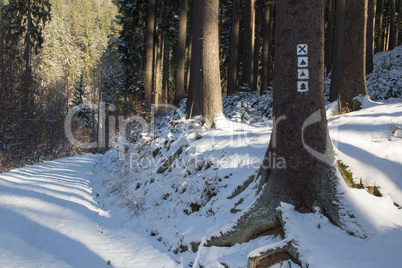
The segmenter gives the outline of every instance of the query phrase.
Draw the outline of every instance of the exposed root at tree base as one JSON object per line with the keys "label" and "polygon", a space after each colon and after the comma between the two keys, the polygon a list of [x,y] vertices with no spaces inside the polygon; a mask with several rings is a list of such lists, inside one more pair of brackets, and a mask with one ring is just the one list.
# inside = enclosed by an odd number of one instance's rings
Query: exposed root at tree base
{"label": "exposed root at tree base", "polygon": [[287,260],[291,260],[301,266],[302,264],[298,257],[297,250],[292,244],[292,242],[288,242],[284,247],[269,249],[263,252],[261,252],[256,256],[249,257],[248,262],[248,268],[264,268],[269,267],[273,265]]}

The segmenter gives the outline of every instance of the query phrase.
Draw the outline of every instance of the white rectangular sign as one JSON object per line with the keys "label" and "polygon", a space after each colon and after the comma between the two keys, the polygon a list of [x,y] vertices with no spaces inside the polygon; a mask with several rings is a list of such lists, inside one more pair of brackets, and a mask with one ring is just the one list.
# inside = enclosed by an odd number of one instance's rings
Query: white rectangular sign
{"label": "white rectangular sign", "polygon": [[297,55],[307,55],[308,53],[308,45],[306,44],[298,44],[297,47]]}
{"label": "white rectangular sign", "polygon": [[309,70],[307,69],[298,69],[298,79],[309,79]]}
{"label": "white rectangular sign", "polygon": [[299,81],[297,85],[298,89],[298,92],[304,92],[308,91],[308,82],[306,81]]}

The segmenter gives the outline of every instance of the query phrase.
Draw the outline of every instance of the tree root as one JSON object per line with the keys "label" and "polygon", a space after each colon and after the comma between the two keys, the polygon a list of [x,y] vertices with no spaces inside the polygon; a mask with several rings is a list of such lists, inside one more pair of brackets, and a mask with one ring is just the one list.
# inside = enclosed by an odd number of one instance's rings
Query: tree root
{"label": "tree root", "polygon": [[297,253],[297,249],[293,246],[292,242],[288,242],[285,246],[266,250],[257,254],[257,255],[249,257],[248,262],[248,268],[262,268],[269,267],[277,263],[288,260],[291,260],[301,266],[302,264]]}

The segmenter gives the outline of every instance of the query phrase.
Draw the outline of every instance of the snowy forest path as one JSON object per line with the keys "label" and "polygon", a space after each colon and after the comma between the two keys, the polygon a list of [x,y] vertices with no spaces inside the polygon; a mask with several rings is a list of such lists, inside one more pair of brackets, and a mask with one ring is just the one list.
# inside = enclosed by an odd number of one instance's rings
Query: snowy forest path
{"label": "snowy forest path", "polygon": [[101,156],[76,156],[17,169],[0,175],[0,267],[177,267],[175,263],[167,254],[165,249],[157,249],[158,245],[147,236],[120,226],[118,218],[101,208],[103,202],[97,202],[98,197],[93,190],[94,169]]}

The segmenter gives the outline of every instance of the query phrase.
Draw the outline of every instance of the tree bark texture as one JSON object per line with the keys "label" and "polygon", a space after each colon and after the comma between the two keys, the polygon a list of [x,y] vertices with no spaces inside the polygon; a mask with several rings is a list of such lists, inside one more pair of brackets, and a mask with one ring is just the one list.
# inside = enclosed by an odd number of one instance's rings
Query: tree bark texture
{"label": "tree bark texture", "polygon": [[344,35],[345,27],[346,5],[346,0],[336,0],[336,13],[334,35],[334,41],[333,60],[331,80],[330,96],[329,97],[330,102],[333,102],[337,100],[339,95],[341,74],[342,72],[342,64],[344,41],[345,36]]}
{"label": "tree bark texture", "polygon": [[187,24],[187,20],[188,0],[180,0],[180,9],[179,34],[178,38],[177,57],[177,63],[176,84],[175,99],[174,104],[178,105],[185,95],[185,60],[186,44]]}
{"label": "tree bark texture", "polygon": [[219,0],[203,0],[203,6],[202,13],[203,11],[202,19],[202,32],[203,36],[202,65],[203,84],[202,91],[202,113],[204,121],[207,126],[212,126],[214,120],[219,113],[222,113],[222,98],[221,85],[220,70],[219,47]]}
{"label": "tree bark texture", "polygon": [[377,52],[385,51],[384,50],[383,42],[384,34],[383,24],[384,4],[384,0],[380,0],[380,9],[378,10],[379,16],[378,29],[377,48]]}
{"label": "tree bark texture", "polygon": [[366,77],[366,53],[367,9],[368,0],[346,0],[346,14],[345,21],[344,42],[342,56],[342,69],[340,78],[339,105],[339,111],[346,112],[355,111],[361,109],[361,103],[354,98],[360,95],[367,96]]}
{"label": "tree bark texture", "polygon": [[255,13],[254,4],[255,0],[245,0],[245,9],[244,28],[243,51],[243,58],[242,81],[244,85],[248,85],[249,88],[251,88],[253,84],[253,72],[254,66],[253,68],[254,58],[254,40],[255,18]]}
{"label": "tree bark texture", "polygon": [[[277,208],[281,202],[286,202],[294,205],[296,210],[303,212],[312,212],[316,206],[336,225],[341,226],[338,213],[338,207],[333,203],[338,201],[337,185],[339,184],[332,147],[329,137],[326,119],[324,99],[324,1],[318,0],[297,1],[293,0],[282,0],[277,2],[275,59],[274,80],[274,126],[270,143],[259,172],[254,182],[260,183],[260,191],[254,204],[240,216],[233,230],[219,237],[212,237],[206,245],[228,245],[248,241],[259,236],[269,234],[281,227],[281,215]],[[308,81],[308,91],[298,92],[298,78],[299,45],[303,45],[307,52],[309,76]],[[275,164],[275,160],[282,160],[280,165]]]}
{"label": "tree bark texture", "polygon": [[335,0],[329,0],[327,6],[328,4],[327,21],[326,35],[325,50],[325,62],[327,73],[330,73],[332,70],[333,45],[334,33],[334,15]]}
{"label": "tree bark texture", "polygon": [[227,95],[236,94],[237,90],[237,83],[238,61],[239,39],[239,30],[240,18],[239,14],[240,4],[240,0],[234,0],[233,3],[232,22],[231,29],[230,52],[229,59],[228,78]]}
{"label": "tree bark texture", "polygon": [[262,27],[261,26],[262,22],[263,6],[264,2],[263,0],[259,0],[257,1],[256,12],[256,18],[255,35],[254,50],[253,77],[252,91],[256,91],[258,86],[259,66],[260,51],[261,41],[261,31]]}
{"label": "tree bark texture", "polygon": [[391,0],[390,3],[390,13],[391,11],[390,18],[390,23],[389,28],[390,34],[389,32],[390,37],[389,40],[389,44],[388,49],[391,50],[392,50],[397,46],[396,31],[399,31],[399,29],[396,29],[395,25],[396,19],[396,0]]}
{"label": "tree bark texture", "polygon": [[265,8],[264,18],[263,33],[262,64],[261,86],[260,91],[261,94],[268,89],[271,74],[272,52],[272,38],[273,22],[274,18],[273,17],[274,5],[268,3]]}
{"label": "tree bark texture", "polygon": [[367,27],[367,33],[366,54],[366,74],[372,73],[373,69],[373,62],[374,48],[375,26],[376,3],[376,0],[368,0],[368,6]]}
{"label": "tree bark texture", "polygon": [[144,100],[148,105],[151,104],[152,100],[153,67],[154,49],[154,39],[155,17],[155,0],[149,0],[148,5],[147,27],[146,40],[146,54],[144,76],[144,85],[145,89]]}

